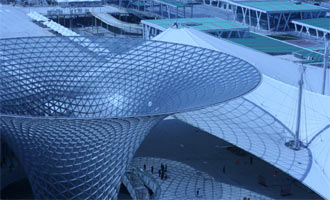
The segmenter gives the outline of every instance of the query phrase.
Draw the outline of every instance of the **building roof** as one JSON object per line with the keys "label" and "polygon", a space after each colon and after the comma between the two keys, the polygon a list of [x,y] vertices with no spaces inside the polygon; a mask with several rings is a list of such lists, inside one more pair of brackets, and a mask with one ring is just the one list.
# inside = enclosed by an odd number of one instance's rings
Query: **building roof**
{"label": "building roof", "polygon": [[269,37],[254,33],[250,32],[250,37],[246,38],[225,38],[235,43],[252,48],[259,51],[267,53],[282,54],[293,53],[297,53],[306,57],[310,57],[314,59],[309,62],[322,62],[323,60],[323,55],[314,51],[297,46],[291,44],[286,42],[274,39]]}
{"label": "building roof", "polygon": [[328,10],[329,9],[301,2],[300,3],[296,3],[292,1],[240,1],[238,2],[234,2],[233,4],[238,6],[245,7],[251,9],[260,11],[266,13],[287,12],[308,11]]}
{"label": "building roof", "polygon": [[[0,96],[0,102],[2,106],[1,115],[18,115],[26,117],[46,117],[63,116],[67,118],[94,118],[129,117],[165,115],[196,109],[215,104],[232,99],[247,93],[256,87],[262,79],[259,71],[249,63],[233,56],[216,51],[184,45],[155,41],[147,41],[140,39],[132,38],[92,37],[31,37],[27,38],[0,39],[3,60],[0,64],[6,84],[1,87]],[[47,87],[52,87],[53,91],[61,91],[52,93],[51,98],[48,94]],[[18,98],[21,103],[12,104]],[[46,102],[47,106],[43,107],[39,105]],[[25,81],[19,81],[23,76]],[[41,108],[37,111],[33,108]]]}
{"label": "building roof", "polygon": [[177,22],[179,26],[182,26],[194,28],[194,29],[206,32],[218,31],[229,30],[248,30],[248,28],[244,26],[232,21],[226,20],[219,18],[213,17],[211,18],[188,18],[170,19],[148,20],[142,20],[142,22],[140,23],[146,24],[155,28],[159,30],[163,31],[170,27],[171,27]]}
{"label": "building roof", "polygon": [[292,20],[292,24],[293,23],[304,26],[312,28],[319,30],[325,31],[330,33],[330,18],[316,18],[314,19],[295,20]]}
{"label": "building roof", "polygon": [[[300,66],[292,62],[280,59],[231,42],[193,29],[169,29],[152,39],[157,40],[181,43],[207,48],[211,46],[222,52],[237,56],[255,65],[263,74],[263,80],[258,88],[241,98],[211,107],[195,111],[176,114],[176,118],[221,138],[250,152],[286,172],[312,189],[325,198],[329,198],[330,170],[328,163],[330,159],[330,149],[328,144],[330,129],[329,121],[330,111],[329,103],[330,99],[330,87],[328,83],[326,95],[321,95],[315,92],[322,85],[316,85],[323,73],[323,69],[306,66],[304,81],[307,89],[303,91],[303,105],[301,123],[301,140],[309,144],[308,148],[304,148],[298,151],[291,150],[283,144],[293,137],[296,125],[298,93],[297,83],[300,78]],[[194,43],[188,43],[189,39],[181,39],[189,35]],[[190,32],[184,34],[181,32]]]}
{"label": "building roof", "polygon": [[[192,45],[204,45],[205,48],[214,49],[239,57],[255,65],[263,74],[280,81],[293,86],[298,87],[298,82],[300,79],[300,64],[294,63],[265,53],[243,45],[238,45],[230,40],[227,40],[223,38],[218,38],[197,30],[190,28],[185,28],[177,29],[169,28],[169,29],[161,33],[154,38],[155,39],[163,41],[168,41]],[[322,83],[319,81],[314,80],[320,80],[320,77],[323,77],[323,69],[319,67],[311,67],[306,64],[305,78],[309,85],[306,89],[317,93],[321,93]],[[325,94],[330,95],[330,84],[327,85]]]}
{"label": "building roof", "polygon": [[179,7],[192,6],[178,1],[172,0],[154,0],[152,1],[158,2],[162,4],[164,4],[175,7]]}
{"label": "building roof", "polygon": [[130,4],[137,6],[141,6],[148,5],[146,3],[139,1],[130,1]]}
{"label": "building roof", "polygon": [[25,12],[24,8],[20,7],[16,7],[5,5],[0,5],[0,39],[3,38],[21,37],[40,36],[49,36],[54,35],[46,29],[41,27],[34,23],[32,21],[29,17]]}

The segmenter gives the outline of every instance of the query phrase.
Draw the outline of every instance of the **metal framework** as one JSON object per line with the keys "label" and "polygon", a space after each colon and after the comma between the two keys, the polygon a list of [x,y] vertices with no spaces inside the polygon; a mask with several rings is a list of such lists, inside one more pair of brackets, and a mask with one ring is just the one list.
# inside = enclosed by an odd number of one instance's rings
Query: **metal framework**
{"label": "metal framework", "polygon": [[128,38],[86,37],[38,37],[30,38],[4,39],[0,41],[1,65],[0,116],[1,136],[11,147],[23,165],[32,187],[35,198],[64,199],[80,199],[84,198],[99,199],[115,198],[118,193],[121,180],[130,161],[139,145],[152,127],[159,121],[170,114],[197,109],[229,100],[247,93],[258,85],[261,77],[258,71],[250,64],[233,56],[210,50],[184,45]]}
{"label": "metal framework", "polygon": [[316,64],[320,62],[323,62],[324,58],[322,54],[312,50],[294,45],[284,41],[277,40],[273,38],[259,34],[250,32],[249,34],[250,38],[234,39],[228,38],[230,41],[259,51],[275,55],[278,54],[285,54],[292,53],[297,55],[305,59],[303,62],[306,63]]}
{"label": "metal framework", "polygon": [[105,24],[107,28],[107,30],[109,30],[109,26],[112,26],[120,29],[122,33],[123,32],[127,32],[126,33],[142,35],[142,26],[141,26],[137,24],[129,23],[119,20],[107,13],[103,12],[91,12],[91,15],[95,17],[95,24],[97,25],[96,19],[100,20],[100,22]]}
{"label": "metal framework", "polygon": [[179,28],[184,27],[188,27],[215,35],[216,37],[229,38],[244,38],[247,34],[249,30],[248,28],[241,25],[235,22],[218,18],[187,18],[171,19],[149,20],[142,20],[141,22],[143,26],[143,34],[145,39],[149,39],[154,37],[164,31],[168,28],[173,27],[175,25]]}
{"label": "metal framework", "polygon": [[[320,19],[302,20],[292,20],[293,25],[294,23],[295,32],[301,33],[305,33],[309,36],[315,37],[319,39],[325,40],[329,40],[330,38],[330,19],[328,18],[318,18]],[[317,23],[322,21],[326,24],[328,24],[328,28],[320,26],[317,25]],[[311,23],[307,23],[310,21],[315,21],[313,20],[318,20],[314,22],[318,22],[315,24]]]}
{"label": "metal framework", "polygon": [[[279,9],[269,10],[271,9],[253,7],[249,5],[246,5],[240,2],[232,2],[234,13],[234,20],[240,22],[245,25],[253,26],[259,29],[264,29],[270,31],[287,31],[293,29],[291,22],[291,20],[296,19],[311,19],[316,18],[325,17],[327,10],[326,8],[312,9],[313,8],[307,9],[300,8],[295,9],[288,7],[285,9]],[[269,2],[269,6],[272,7],[271,2]],[[289,4],[295,5],[293,2]],[[253,3],[252,1],[247,3]],[[277,2],[279,4],[283,2]]]}
{"label": "metal framework", "polygon": [[[252,50],[215,38],[194,30],[189,30],[190,39],[198,37],[199,40],[184,40],[168,31],[158,38],[164,41],[172,41],[195,45],[200,47],[216,49],[223,52],[231,52],[235,56],[241,56],[249,62],[255,63],[258,68],[264,72],[263,81],[257,89],[241,98],[211,107],[195,111],[175,114],[175,119],[179,119],[227,141],[253,154],[286,172],[315,191],[323,197],[328,199],[329,195],[330,153],[329,143],[330,139],[329,119],[330,111],[329,103],[330,99],[328,95],[320,95],[322,81],[314,81],[322,78],[322,71],[329,71],[321,68],[313,68],[319,72],[314,75],[306,70],[304,81],[314,85],[313,90],[311,86],[305,88],[302,113],[301,118],[300,139],[306,148],[301,148],[298,152],[286,147],[285,143],[294,137],[295,118],[297,117],[298,83],[300,79],[300,66],[265,54],[261,54]],[[279,69],[274,71],[266,69],[269,63]]]}
{"label": "metal framework", "polygon": [[129,2],[128,6],[130,6],[136,8],[136,9],[150,12],[154,12],[166,17],[170,19],[171,18],[177,18],[181,17],[185,18],[189,15],[189,11],[185,10],[188,8],[190,9],[190,17],[193,17],[193,5],[173,0],[129,0]]}
{"label": "metal framework", "polygon": [[232,9],[231,2],[232,1],[226,0],[203,0],[203,4],[207,4],[220,8],[224,10],[230,10]]}
{"label": "metal framework", "polygon": [[79,6],[83,7],[84,6],[98,6],[102,5],[104,1],[102,0],[55,0],[56,3],[62,7],[63,7],[67,6],[65,7],[75,6],[79,7]]}

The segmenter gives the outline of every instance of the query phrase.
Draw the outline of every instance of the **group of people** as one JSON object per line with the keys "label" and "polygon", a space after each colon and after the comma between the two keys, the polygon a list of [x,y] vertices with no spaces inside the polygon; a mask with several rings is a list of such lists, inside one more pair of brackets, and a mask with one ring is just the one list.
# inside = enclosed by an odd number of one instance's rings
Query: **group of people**
{"label": "group of people", "polygon": [[[167,171],[167,167],[166,163],[165,165],[161,163],[161,167],[158,171],[158,173],[159,177],[163,180],[168,178]],[[153,175],[154,171],[154,167],[152,166],[151,166],[151,172]],[[144,165],[144,169],[145,171],[147,167],[145,163]]]}
{"label": "group of people", "polygon": [[163,181],[163,179],[167,179],[168,178],[167,173],[167,165],[165,165],[161,163],[161,167],[158,171],[159,178],[160,177]]}

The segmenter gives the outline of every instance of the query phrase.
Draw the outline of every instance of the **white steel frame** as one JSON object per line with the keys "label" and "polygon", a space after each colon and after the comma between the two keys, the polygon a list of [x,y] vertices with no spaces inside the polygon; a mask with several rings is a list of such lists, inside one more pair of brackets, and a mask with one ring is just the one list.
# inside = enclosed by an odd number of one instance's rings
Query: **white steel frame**
{"label": "white steel frame", "polygon": [[[271,12],[251,7],[232,2],[234,14],[234,20],[240,22],[245,25],[254,26],[251,21],[251,11],[255,12],[256,14],[256,18],[257,22],[255,26],[259,29],[262,29],[261,24],[262,18],[261,20],[262,14],[266,15],[267,30],[270,31],[285,31],[290,30],[289,24],[293,18],[292,17],[293,14],[295,14],[299,13],[300,19],[319,18],[323,12],[323,15],[326,11],[325,9],[315,10],[303,10],[297,11],[293,10],[281,11],[271,11]],[[238,21],[238,9],[242,9],[242,17],[243,17],[242,21]],[[276,25],[275,27],[271,25],[270,21],[272,18],[276,20]],[[281,25],[281,21],[284,21],[284,25],[283,27],[279,26]],[[277,20],[273,17],[278,16]],[[247,23],[247,18],[249,19]]]}
{"label": "white steel frame", "polygon": [[[330,30],[315,26],[307,24],[293,20],[292,19],[292,24],[293,22],[295,28],[295,32],[299,33],[300,34],[304,33],[311,37],[315,37],[322,40],[329,40],[330,38]],[[314,35],[310,33],[310,29],[314,30],[316,34],[317,35]],[[321,33],[323,34],[320,34]]]}

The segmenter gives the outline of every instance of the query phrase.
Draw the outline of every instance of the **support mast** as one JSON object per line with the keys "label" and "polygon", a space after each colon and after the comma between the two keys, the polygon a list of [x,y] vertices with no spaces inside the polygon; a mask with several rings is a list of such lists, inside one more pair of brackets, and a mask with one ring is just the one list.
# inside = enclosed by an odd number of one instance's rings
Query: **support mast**
{"label": "support mast", "polygon": [[326,40],[325,44],[324,59],[323,74],[322,92],[323,96],[325,94],[326,80],[327,76],[326,78],[326,74],[328,66],[329,50],[329,44]]}
{"label": "support mast", "polygon": [[299,83],[299,96],[298,103],[297,116],[296,127],[294,143],[293,149],[298,150],[299,150],[301,146],[301,142],[299,138],[300,130],[301,112],[302,100],[303,86],[304,82],[303,79],[304,71],[305,69],[303,68],[301,73],[301,77],[298,83]]}

